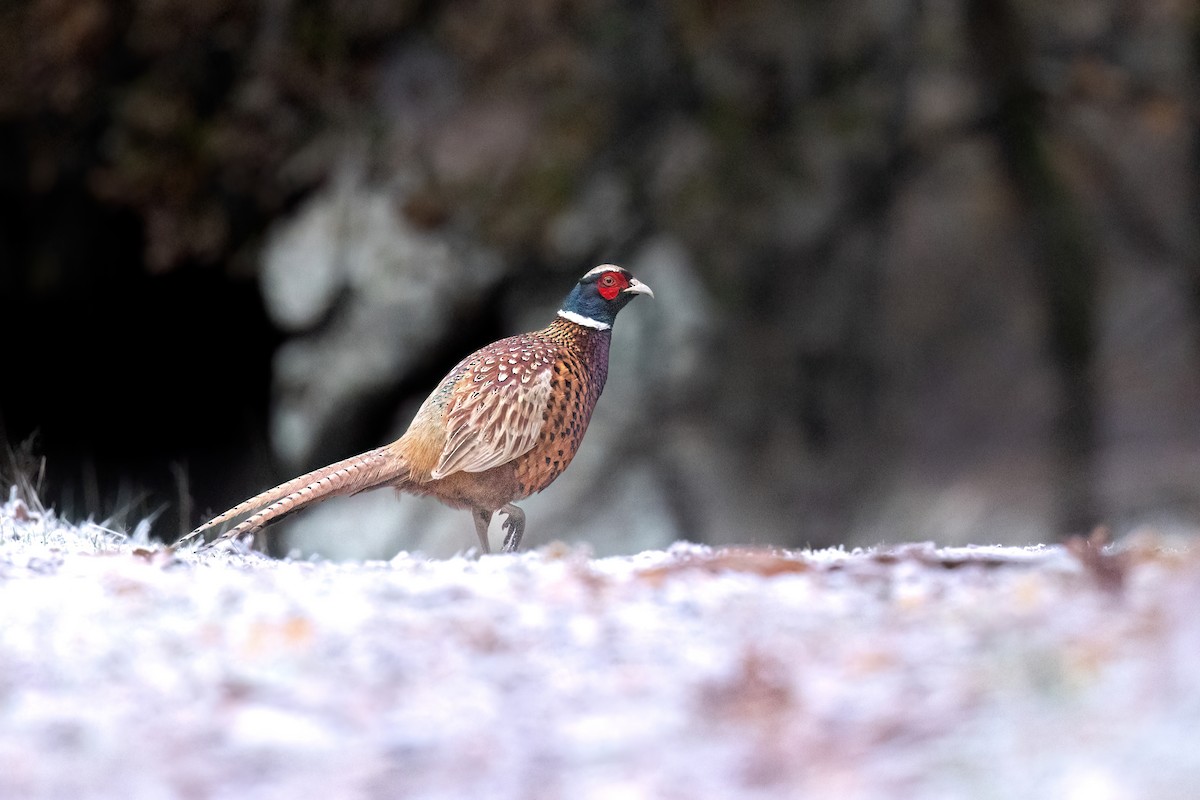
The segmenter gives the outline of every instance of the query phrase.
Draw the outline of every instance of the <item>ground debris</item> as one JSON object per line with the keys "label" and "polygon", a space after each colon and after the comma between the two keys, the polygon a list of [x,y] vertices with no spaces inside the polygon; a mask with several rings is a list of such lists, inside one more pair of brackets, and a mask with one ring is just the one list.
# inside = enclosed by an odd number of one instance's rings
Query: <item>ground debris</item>
{"label": "ground debris", "polygon": [[639,578],[653,584],[660,584],[668,577],[682,572],[696,570],[714,574],[728,572],[749,573],[765,577],[806,572],[814,567],[799,554],[779,549],[740,547],[725,547],[712,550],[691,553],[671,562],[641,570],[637,573]]}
{"label": "ground debris", "polygon": [[1094,580],[1097,586],[1107,592],[1118,594],[1123,590],[1129,566],[1129,559],[1126,553],[1114,551],[1111,546],[1111,534],[1106,528],[1098,527],[1087,537],[1075,536],[1066,541],[1066,550],[1076,558]]}
{"label": "ground debris", "polygon": [[1200,728],[1200,692],[1193,675],[1200,644],[1200,557],[1190,546],[1144,533],[1115,546],[1098,537],[1064,546],[939,548],[926,542],[850,551],[677,545],[626,557],[592,559],[585,550],[558,545],[516,555],[432,561],[407,552],[383,563],[272,560],[250,552],[160,548],[61,520],[10,500],[0,511],[0,797],[434,797],[841,798],[1048,797],[1183,798],[1200,780],[1194,731]]}

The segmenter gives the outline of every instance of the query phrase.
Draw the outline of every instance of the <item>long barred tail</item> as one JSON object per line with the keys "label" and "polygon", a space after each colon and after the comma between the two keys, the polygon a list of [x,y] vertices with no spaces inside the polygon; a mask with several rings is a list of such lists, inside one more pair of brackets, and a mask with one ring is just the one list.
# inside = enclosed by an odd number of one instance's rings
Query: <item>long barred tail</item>
{"label": "long barred tail", "polygon": [[206,522],[176,542],[177,546],[202,534],[206,531],[236,518],[248,512],[256,512],[221,536],[217,540],[231,539],[255,532],[306,506],[334,496],[353,494],[387,484],[400,484],[407,478],[408,468],[407,460],[397,454],[390,444],[329,465],[293,479],[263,492],[239,504]]}

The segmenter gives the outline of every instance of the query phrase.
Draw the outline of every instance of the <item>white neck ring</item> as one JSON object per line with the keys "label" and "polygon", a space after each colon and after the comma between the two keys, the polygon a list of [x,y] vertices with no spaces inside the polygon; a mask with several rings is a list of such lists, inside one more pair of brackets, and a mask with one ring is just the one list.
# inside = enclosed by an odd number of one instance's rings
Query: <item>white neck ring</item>
{"label": "white neck ring", "polygon": [[560,309],[557,313],[561,317],[569,321],[579,325],[601,331],[610,329],[611,325],[584,316],[577,313]]}

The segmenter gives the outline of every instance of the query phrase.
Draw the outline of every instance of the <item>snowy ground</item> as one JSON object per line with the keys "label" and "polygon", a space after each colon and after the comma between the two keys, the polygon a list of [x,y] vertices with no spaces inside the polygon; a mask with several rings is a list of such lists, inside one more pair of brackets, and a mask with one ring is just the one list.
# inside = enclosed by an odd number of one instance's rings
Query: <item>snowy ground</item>
{"label": "snowy ground", "polygon": [[0,510],[0,798],[709,798],[1055,798],[1097,800],[1196,797],[1200,783],[1200,553],[1142,536],[1115,553],[1057,548],[936,550],[921,545],[855,553],[712,550],[688,544],[630,557],[595,559],[562,547],[510,556],[432,561],[404,553],[389,562],[343,564],[281,561],[225,551],[171,553],[84,525],[76,528],[11,498]]}

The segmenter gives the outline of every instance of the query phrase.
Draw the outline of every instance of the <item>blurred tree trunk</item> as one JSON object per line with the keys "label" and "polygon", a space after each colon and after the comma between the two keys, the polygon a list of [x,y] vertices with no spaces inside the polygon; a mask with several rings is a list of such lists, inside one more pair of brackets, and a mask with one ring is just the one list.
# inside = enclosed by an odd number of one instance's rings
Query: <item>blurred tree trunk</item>
{"label": "blurred tree trunk", "polygon": [[1058,451],[1058,533],[1063,536],[1090,530],[1099,520],[1095,491],[1097,432],[1094,383],[1097,258],[1088,243],[1073,200],[1057,177],[1045,149],[1045,100],[1031,80],[1031,57],[1024,43],[1029,40],[1017,11],[1008,0],[970,0],[967,9],[968,30],[974,46],[981,81],[990,88],[996,103],[987,121],[1016,194],[1027,213],[1033,256],[1042,265],[1042,285],[1048,312],[1050,345],[1061,386],[1055,445]]}

